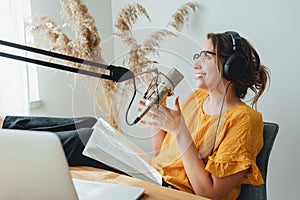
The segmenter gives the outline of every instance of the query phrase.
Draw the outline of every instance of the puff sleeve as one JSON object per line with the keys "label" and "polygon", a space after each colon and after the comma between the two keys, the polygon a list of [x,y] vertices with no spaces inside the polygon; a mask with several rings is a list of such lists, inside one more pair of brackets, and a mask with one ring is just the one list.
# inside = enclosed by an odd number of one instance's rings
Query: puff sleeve
{"label": "puff sleeve", "polygon": [[248,114],[244,114],[237,116],[232,116],[232,119],[227,121],[229,122],[224,125],[226,131],[216,144],[215,150],[213,154],[209,157],[206,166],[206,170],[215,176],[220,177],[225,177],[239,172],[248,169],[247,175],[242,179],[241,184],[248,184],[259,185],[264,183],[262,176],[258,167],[256,164],[256,158],[258,154],[262,148],[263,144],[263,123],[262,119],[261,114],[257,112],[249,113],[245,112]]}

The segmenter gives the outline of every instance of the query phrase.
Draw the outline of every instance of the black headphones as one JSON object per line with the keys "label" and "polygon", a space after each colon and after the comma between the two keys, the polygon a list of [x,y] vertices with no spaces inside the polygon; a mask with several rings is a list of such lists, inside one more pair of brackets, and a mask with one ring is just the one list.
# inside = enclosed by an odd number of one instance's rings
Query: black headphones
{"label": "black headphones", "polygon": [[223,68],[223,74],[226,79],[230,81],[235,81],[243,77],[245,74],[247,70],[248,64],[248,59],[245,51],[242,45],[242,40],[240,36],[237,32],[229,31],[224,33],[228,35],[231,37],[233,48],[233,54],[229,56],[229,57],[225,62]]}

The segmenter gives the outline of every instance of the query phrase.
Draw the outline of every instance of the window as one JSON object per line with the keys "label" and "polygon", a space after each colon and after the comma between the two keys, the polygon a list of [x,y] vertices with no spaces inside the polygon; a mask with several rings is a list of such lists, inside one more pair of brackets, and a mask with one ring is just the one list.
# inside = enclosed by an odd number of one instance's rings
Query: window
{"label": "window", "polygon": [[[15,114],[28,114],[29,108],[29,99],[28,74],[27,63],[23,62],[0,57],[0,70],[0,115]],[[16,43],[25,44],[24,18],[25,19],[30,16],[30,0],[24,0],[20,1],[18,0],[0,0],[1,13],[0,24],[1,25],[0,38],[2,40],[8,41]],[[16,54],[20,55],[25,56],[24,52],[7,48],[9,47],[0,46],[0,50],[4,52]]]}

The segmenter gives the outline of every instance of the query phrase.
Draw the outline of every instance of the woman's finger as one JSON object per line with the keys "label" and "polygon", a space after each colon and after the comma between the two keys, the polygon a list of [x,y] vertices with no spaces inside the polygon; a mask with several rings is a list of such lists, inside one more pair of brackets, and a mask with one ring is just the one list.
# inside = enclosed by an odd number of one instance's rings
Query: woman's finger
{"label": "woman's finger", "polygon": [[177,96],[174,103],[176,110],[181,112],[181,110],[179,102],[179,96]]}
{"label": "woman's finger", "polygon": [[137,103],[143,106],[145,106],[146,105],[144,101],[141,100]]}
{"label": "woman's finger", "polygon": [[148,121],[147,124],[147,125],[152,126],[158,126],[158,123],[156,121],[150,120],[152,121]]}
{"label": "woman's finger", "polygon": [[144,125],[151,126],[157,126],[160,124],[156,121],[152,121],[154,120],[149,121],[141,120],[138,122]]}
{"label": "woman's finger", "polygon": [[147,121],[143,120],[141,120],[138,122],[144,125],[147,125],[148,124]]}

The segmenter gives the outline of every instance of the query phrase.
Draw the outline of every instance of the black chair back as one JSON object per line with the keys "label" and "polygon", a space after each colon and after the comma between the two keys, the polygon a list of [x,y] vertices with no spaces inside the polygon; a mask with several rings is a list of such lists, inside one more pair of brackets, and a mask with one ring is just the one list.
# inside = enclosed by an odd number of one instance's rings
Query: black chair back
{"label": "black chair back", "polygon": [[263,133],[264,141],[264,145],[260,153],[258,154],[257,159],[257,164],[262,174],[265,184],[257,186],[249,185],[244,183],[241,187],[241,192],[239,197],[238,200],[267,200],[267,192],[266,188],[267,174],[269,157],[276,137],[279,129],[279,125],[275,123],[265,122],[264,123],[264,129]]}

